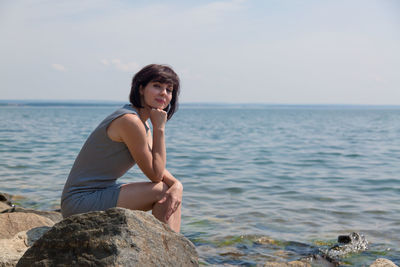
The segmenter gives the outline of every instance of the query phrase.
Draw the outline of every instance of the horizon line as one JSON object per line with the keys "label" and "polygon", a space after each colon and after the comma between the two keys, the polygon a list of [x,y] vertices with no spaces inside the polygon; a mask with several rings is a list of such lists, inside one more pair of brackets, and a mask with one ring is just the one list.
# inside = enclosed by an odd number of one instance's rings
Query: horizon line
{"label": "horizon line", "polygon": [[[110,100],[94,100],[80,99],[82,100],[74,99],[65,100],[49,99],[0,99],[0,105],[64,105],[115,105],[128,103],[128,101]],[[348,103],[284,103],[262,102],[197,102],[190,101],[186,102],[180,102],[179,105],[221,105],[225,106],[242,105],[249,106],[247,105],[266,106],[358,106],[381,107],[400,107],[400,104],[368,104],[360,103],[356,104]]]}

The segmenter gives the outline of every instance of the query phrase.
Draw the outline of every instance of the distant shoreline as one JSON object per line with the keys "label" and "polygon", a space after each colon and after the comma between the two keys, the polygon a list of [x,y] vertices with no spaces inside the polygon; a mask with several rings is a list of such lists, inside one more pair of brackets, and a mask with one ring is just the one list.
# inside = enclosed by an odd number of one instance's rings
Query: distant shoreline
{"label": "distant shoreline", "polygon": [[[214,102],[216,103],[198,102],[186,102],[184,103],[179,103],[180,107],[187,108],[262,108],[293,109],[366,109],[400,109],[400,105],[380,105],[358,104],[285,104],[263,103],[222,103]],[[10,106],[33,107],[91,107],[114,106],[120,106],[129,102],[115,101],[89,100],[11,100],[0,100],[0,107]]]}

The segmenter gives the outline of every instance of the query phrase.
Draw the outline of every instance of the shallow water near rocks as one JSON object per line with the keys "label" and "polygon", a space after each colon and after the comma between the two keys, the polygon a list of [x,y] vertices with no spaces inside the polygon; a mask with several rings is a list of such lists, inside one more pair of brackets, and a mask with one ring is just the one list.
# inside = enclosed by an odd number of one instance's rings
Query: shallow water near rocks
{"label": "shallow water near rocks", "polygon": [[[253,266],[262,265],[267,261],[289,261],[298,259],[335,244],[337,236],[353,232],[362,232],[370,243],[368,251],[349,255],[341,260],[342,266],[361,266],[371,264],[376,258],[385,257],[400,265],[400,108],[396,107],[276,106],[213,106],[183,105],[167,125],[167,167],[184,185],[182,233],[195,244],[203,265],[232,265]],[[0,106],[0,191],[20,196],[16,203],[26,207],[47,210],[57,208],[63,185],[75,158],[86,138],[102,119],[119,106],[40,106]],[[124,182],[142,181],[146,179],[136,166],[120,180]]]}

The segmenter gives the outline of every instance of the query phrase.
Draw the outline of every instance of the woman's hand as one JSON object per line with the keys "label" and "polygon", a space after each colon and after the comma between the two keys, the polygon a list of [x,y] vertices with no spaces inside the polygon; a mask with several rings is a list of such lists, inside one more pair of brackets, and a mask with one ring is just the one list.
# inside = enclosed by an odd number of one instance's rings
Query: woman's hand
{"label": "woman's hand", "polygon": [[181,204],[182,198],[182,192],[183,188],[181,183],[180,182],[176,182],[166,191],[165,195],[162,199],[157,202],[160,203],[165,203],[167,207],[166,213],[165,216],[166,221],[168,221],[171,215],[178,209],[180,204]]}
{"label": "woman's hand", "polygon": [[152,108],[150,112],[150,119],[154,129],[164,129],[167,119],[167,112],[161,109],[158,109]]}

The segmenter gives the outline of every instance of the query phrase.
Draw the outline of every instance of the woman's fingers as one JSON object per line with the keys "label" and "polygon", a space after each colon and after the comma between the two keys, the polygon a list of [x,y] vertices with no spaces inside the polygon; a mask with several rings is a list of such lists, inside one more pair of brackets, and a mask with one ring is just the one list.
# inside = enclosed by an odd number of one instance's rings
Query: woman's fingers
{"label": "woman's fingers", "polygon": [[173,213],[177,210],[181,202],[179,199],[171,197],[170,200],[170,202],[167,208],[166,216],[166,220],[168,220]]}
{"label": "woman's fingers", "polygon": [[156,203],[158,203],[162,204],[163,203],[167,200],[167,197],[165,196]]}
{"label": "woman's fingers", "polygon": [[150,119],[152,123],[153,127],[158,128],[164,128],[167,120],[167,114],[164,110],[152,108],[150,112]]}

